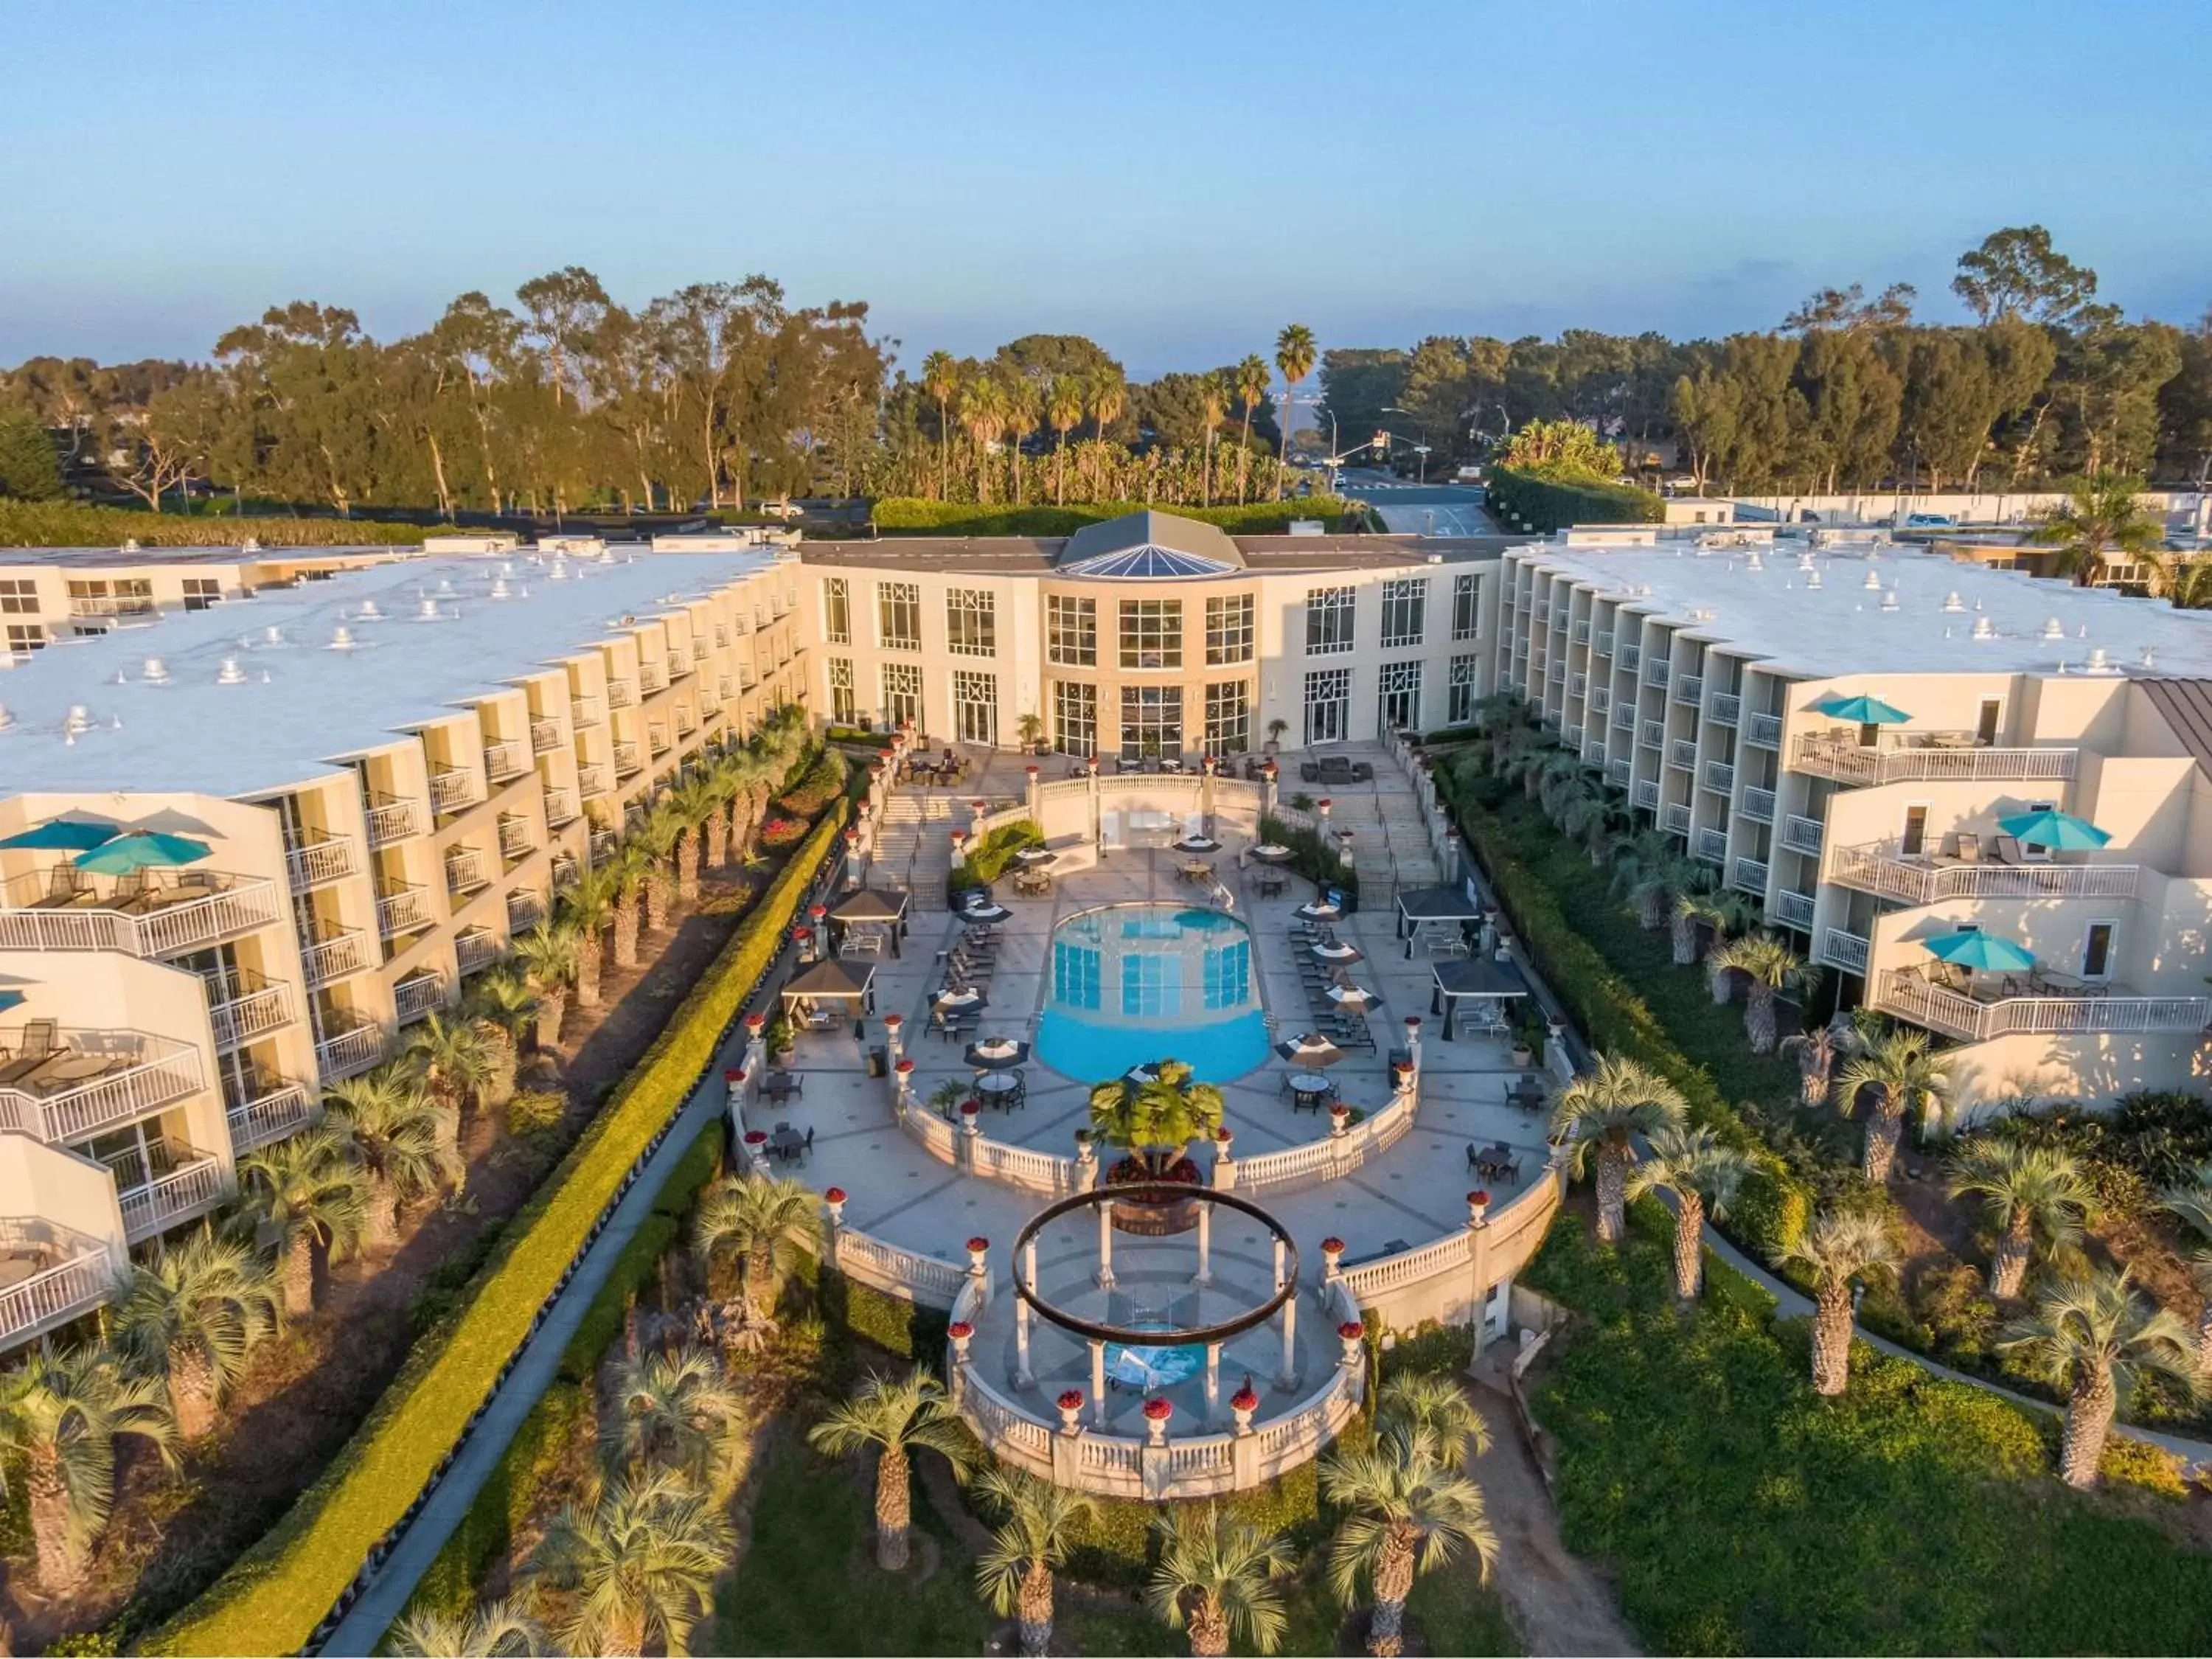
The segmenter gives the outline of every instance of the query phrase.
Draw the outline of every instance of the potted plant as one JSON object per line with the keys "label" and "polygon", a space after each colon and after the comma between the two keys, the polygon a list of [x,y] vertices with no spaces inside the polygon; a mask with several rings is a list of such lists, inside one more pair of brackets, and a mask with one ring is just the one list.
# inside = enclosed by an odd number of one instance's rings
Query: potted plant
{"label": "potted plant", "polygon": [[780,1010],[769,1022],[764,1029],[764,1036],[767,1050],[772,1063],[780,1066],[787,1066],[795,1056],[795,1035],[788,1015]]}
{"label": "potted plant", "polygon": [[1542,1042],[1542,1026],[1533,1018],[1526,1018],[1515,1031],[1512,1042],[1510,1058],[1515,1067],[1524,1069],[1533,1066]]}
{"label": "potted plant", "polygon": [[[1152,1067],[1156,1080],[1141,1084],[1125,1078],[1097,1085],[1091,1093],[1090,1113],[1092,1127],[1102,1140],[1126,1152],[1105,1171],[1106,1186],[1163,1182],[1196,1187],[1201,1183],[1198,1166],[1184,1152],[1192,1140],[1212,1139],[1222,1126],[1224,1102],[1218,1088],[1194,1081],[1189,1065],[1165,1059]],[[1181,1232],[1196,1225],[1196,1205],[1191,1200],[1124,1200],[1113,1204],[1113,1224],[1123,1231],[1155,1237]]]}
{"label": "potted plant", "polygon": [[1045,723],[1039,714],[1030,711],[1019,716],[1017,724],[1021,743],[1027,750],[1034,754],[1042,755],[1047,752],[1045,742]]}
{"label": "potted plant", "polygon": [[1263,746],[1265,755],[1271,759],[1279,754],[1281,739],[1289,729],[1289,722],[1279,717],[1268,721],[1266,727],[1268,736]]}

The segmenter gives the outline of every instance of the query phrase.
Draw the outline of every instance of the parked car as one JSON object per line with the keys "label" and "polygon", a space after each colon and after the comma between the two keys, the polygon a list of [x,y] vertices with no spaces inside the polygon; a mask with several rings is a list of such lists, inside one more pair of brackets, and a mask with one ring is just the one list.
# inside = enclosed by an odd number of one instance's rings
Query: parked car
{"label": "parked car", "polygon": [[781,498],[757,503],[756,510],[763,516],[786,523],[801,516],[803,509],[787,499]]}

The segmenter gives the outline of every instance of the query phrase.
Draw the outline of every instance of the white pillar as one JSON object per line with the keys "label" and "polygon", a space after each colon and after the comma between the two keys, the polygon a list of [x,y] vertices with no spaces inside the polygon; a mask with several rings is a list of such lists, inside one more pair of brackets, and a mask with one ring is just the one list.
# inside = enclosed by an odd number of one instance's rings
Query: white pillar
{"label": "white pillar", "polygon": [[1198,1206],[1197,1233],[1198,1270],[1192,1281],[1195,1285],[1205,1286],[1211,1283],[1210,1261],[1211,1204],[1201,1201]]}
{"label": "white pillar", "polygon": [[1017,1363],[1013,1382],[1018,1388],[1028,1388],[1035,1382],[1030,1365],[1030,1308],[1027,1300],[1016,1297]]}
{"label": "white pillar", "polygon": [[1112,1267],[1112,1206],[1110,1201],[1101,1201],[1097,1206],[1099,1226],[1099,1255],[1096,1282],[1100,1288],[1111,1288],[1115,1282]]}
{"label": "white pillar", "polygon": [[1273,1243],[1273,1289],[1279,1291],[1284,1287],[1286,1277],[1286,1243],[1279,1237]]}
{"label": "white pillar", "polygon": [[1104,1346],[1103,1340],[1093,1339],[1089,1343],[1091,1366],[1091,1394],[1094,1426],[1103,1429],[1106,1422],[1106,1393]]}
{"label": "white pillar", "polygon": [[1296,1298],[1295,1294],[1284,1303],[1281,1313],[1281,1334],[1282,1340],[1279,1384],[1285,1390],[1296,1388],[1297,1378],[1295,1363],[1295,1322]]}
{"label": "white pillar", "polygon": [[1205,1380],[1205,1391],[1209,1427],[1219,1408],[1219,1367],[1223,1345],[1217,1340],[1207,1344]]}

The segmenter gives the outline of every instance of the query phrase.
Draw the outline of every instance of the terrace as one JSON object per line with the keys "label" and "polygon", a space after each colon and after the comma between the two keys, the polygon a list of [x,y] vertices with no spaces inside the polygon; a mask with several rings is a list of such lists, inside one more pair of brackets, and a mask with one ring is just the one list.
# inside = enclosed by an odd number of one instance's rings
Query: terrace
{"label": "terrace", "polygon": [[38,1218],[0,1217],[0,1346],[15,1346],[63,1326],[97,1308],[111,1296],[117,1280],[114,1262],[106,1246],[99,1240]]}
{"label": "terrace", "polygon": [[281,918],[285,902],[273,881],[194,868],[158,876],[153,872],[110,878],[92,876],[70,864],[24,875],[0,888],[0,950],[113,950],[149,959],[164,957],[200,949],[235,935],[271,925]]}
{"label": "terrace", "polygon": [[1931,731],[1904,732],[1875,744],[1864,744],[1844,733],[1808,733],[1799,738],[1791,764],[1796,770],[1850,785],[1875,785],[1907,781],[2065,781],[2074,777],[2080,751],[2073,747],[2012,749],[1987,746],[1972,732]]}
{"label": "terrace", "polygon": [[2133,864],[2060,862],[2051,859],[1997,863],[1960,857],[1953,837],[1953,851],[1905,851],[1895,839],[1838,849],[1828,874],[1831,881],[1906,905],[1923,905],[1954,898],[2040,900],[2073,898],[2130,900],[2136,896],[2142,867]]}
{"label": "terrace", "polygon": [[199,1091],[205,1085],[201,1054],[195,1047],[132,1030],[58,1028],[52,1021],[34,1021],[0,1033],[0,1128],[26,1133],[52,1145],[73,1140],[174,1105]]}
{"label": "terrace", "polygon": [[1875,1007],[1962,1042],[1977,1042],[2015,1033],[2058,1035],[2201,1031],[2212,1019],[2212,996],[2143,996],[2114,981],[2088,981],[2039,966],[2018,974],[1990,975],[1946,973],[1939,963],[1923,969],[1887,969],[1878,975],[1870,1001]]}

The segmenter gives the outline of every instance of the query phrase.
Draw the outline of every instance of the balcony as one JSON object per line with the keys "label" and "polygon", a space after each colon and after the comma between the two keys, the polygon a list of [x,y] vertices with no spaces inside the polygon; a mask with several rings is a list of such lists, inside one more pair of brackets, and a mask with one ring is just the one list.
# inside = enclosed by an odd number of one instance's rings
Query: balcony
{"label": "balcony", "polygon": [[1766,862],[1746,857],[1738,857],[1734,862],[1729,885],[1735,889],[1763,898],[1766,892],[1770,873],[1770,866]]}
{"label": "balcony", "polygon": [[1571,639],[1574,644],[1587,644],[1590,638],[1591,625],[1588,618],[1573,623],[1571,631]]}
{"label": "balcony", "polygon": [[705,660],[708,653],[708,643],[703,636],[694,636],[690,642],[690,659],[695,662]]}
{"label": "balcony", "polygon": [[1709,719],[1716,724],[1733,727],[1739,725],[1741,699],[1738,694],[1716,693],[1706,712]]}
{"label": "balcony", "polygon": [[385,1051],[385,1038],[380,1025],[354,1011],[342,1011],[337,1018],[349,1022],[317,1042],[316,1053],[319,1079],[325,1084],[368,1070],[380,1062]]}
{"label": "balcony", "polygon": [[699,703],[703,713],[710,718],[719,710],[728,693],[728,677],[722,676],[715,685],[702,684],[698,691]]}
{"label": "balcony", "polygon": [[552,718],[533,718],[530,723],[530,738],[532,753],[540,755],[556,751],[562,747],[562,733],[559,720]]}
{"label": "balcony", "polygon": [[229,1109],[227,1115],[234,1158],[242,1157],[258,1147],[293,1134],[317,1116],[313,1099],[307,1087],[300,1083],[278,1082],[252,1101]]}
{"label": "balcony", "polygon": [[426,890],[418,884],[408,884],[380,894],[377,904],[378,924],[380,938],[387,939],[426,929],[434,925],[434,918]]}
{"label": "balcony", "polygon": [[484,787],[474,773],[456,769],[447,769],[434,773],[430,781],[430,797],[434,811],[443,814],[457,813],[481,802],[484,798]]}
{"label": "balcony", "polygon": [[2129,864],[2034,862],[2023,864],[1966,862],[1922,853],[1906,854],[1895,839],[1839,850],[1827,877],[1832,881],[1907,905],[1923,905],[1949,899],[2068,899],[2132,900],[2136,895],[2142,866]]}
{"label": "balcony", "polygon": [[650,723],[647,729],[647,746],[652,755],[656,757],[666,753],[672,745],[668,729],[664,724]]}
{"label": "balcony", "polygon": [[1814,900],[1812,895],[1785,890],[1775,894],[1769,906],[1769,915],[1784,925],[1809,933],[1814,924]]}
{"label": "balcony", "polygon": [[443,860],[446,883],[449,894],[458,896],[476,891],[489,884],[489,879],[483,851],[476,848],[465,846],[449,849]]}
{"label": "balcony", "polygon": [[2003,749],[1980,746],[1970,732],[1914,734],[1912,742],[1865,747],[1849,738],[1824,734],[1808,734],[1799,739],[1793,763],[1796,769],[1847,784],[1875,785],[1904,781],[2066,781],[2075,776],[2079,752],[2075,748]]}
{"label": "balcony", "polygon": [[690,664],[677,652],[671,652],[666,658],[666,678],[670,684],[692,672]]}
{"label": "balcony", "polygon": [[1704,681],[1702,675],[1684,675],[1674,683],[1672,695],[1674,702],[1693,708],[1698,707],[1703,700]]}
{"label": "balcony", "polygon": [[535,891],[516,891],[507,896],[506,907],[510,936],[528,933],[544,920],[545,908],[543,899]]}
{"label": "balcony", "polygon": [[0,1086],[0,1128],[22,1133],[53,1145],[74,1139],[167,1108],[189,1097],[204,1086],[204,1062],[197,1048],[131,1030],[70,1030],[62,1032],[56,1052],[45,1061],[24,1066],[22,1031],[0,1034],[9,1054],[19,1057],[6,1068],[15,1074]]}
{"label": "balcony", "polygon": [[1633,805],[1639,809],[1656,811],[1659,804],[1659,787],[1656,779],[1644,779],[1634,783]]}
{"label": "balcony", "polygon": [[410,1023],[442,1006],[447,1000],[447,987],[442,975],[434,973],[421,973],[402,981],[393,988],[398,1019],[403,1024]]}
{"label": "balcony", "polygon": [[455,949],[457,965],[460,973],[465,975],[483,970],[498,960],[503,952],[502,942],[498,936],[487,930],[477,929],[462,933],[456,938]]}
{"label": "balcony", "polygon": [[1644,660],[1643,664],[1643,680],[1645,684],[1656,688],[1663,688],[1668,685],[1670,675],[1670,660],[1662,657],[1654,657]]}
{"label": "balcony", "polygon": [[76,1319],[106,1302],[118,1287],[114,1267],[106,1249],[95,1239],[39,1218],[10,1218],[0,1222],[0,1235],[13,1259],[29,1267],[29,1275],[0,1291],[0,1346],[15,1346]]}
{"label": "balcony", "polygon": [[580,730],[598,726],[601,721],[602,717],[597,700],[586,697],[571,697],[571,725]]}
{"label": "balcony", "polygon": [[[292,1022],[295,1017],[287,988],[264,981],[257,975],[241,971],[234,975],[230,988],[236,994],[221,1000],[210,1000],[209,1011],[218,1052],[228,1052]],[[210,992],[224,988],[210,980]]]}
{"label": "balcony", "polygon": [[1717,828],[1699,828],[1695,833],[1693,846],[1694,858],[1702,862],[1720,866],[1726,862],[1727,838],[1726,832]]}
{"label": "balcony", "polygon": [[2212,1019],[2212,997],[2140,996],[2117,984],[2053,983],[2040,975],[2004,977],[2000,983],[2008,988],[2025,982],[2030,994],[1988,995],[1965,993],[1933,982],[1917,970],[1890,970],[1881,973],[1873,1000],[1875,1007],[1962,1042],[1978,1042],[2012,1034],[2048,1035],[2172,1033],[2195,1036]]}
{"label": "balcony", "polygon": [[1816,855],[1820,852],[1825,828],[1820,821],[1792,813],[1784,817],[1780,840],[1785,848],[1802,854]]}
{"label": "balcony", "polygon": [[1658,720],[1647,720],[1641,722],[1639,732],[1639,740],[1643,746],[1656,750],[1662,748],[1665,741],[1663,723]]}
{"label": "balcony", "polygon": [[1589,692],[1588,702],[1590,714],[1600,714],[1605,713],[1610,706],[1610,690],[1601,686]]}
{"label": "balcony", "polygon": [[286,902],[273,881],[194,869],[175,878],[172,885],[131,878],[88,878],[71,866],[53,872],[25,875],[7,884],[0,920],[0,950],[116,951],[145,958],[161,958],[198,950],[282,921]]}
{"label": "balcony", "polygon": [[118,1191],[128,1242],[136,1244],[204,1212],[225,1196],[222,1164],[214,1156],[184,1148],[167,1172],[142,1184]]}
{"label": "balcony", "polygon": [[618,838],[611,830],[594,829],[589,836],[589,854],[593,864],[601,863],[613,854],[618,844]]}
{"label": "balcony", "polygon": [[520,740],[507,739],[486,742],[484,748],[485,769],[488,777],[495,783],[504,783],[524,775],[530,769],[530,752],[526,744]]}
{"label": "balcony", "polygon": [[697,730],[698,721],[692,711],[686,706],[679,705],[675,711],[675,724],[677,733],[679,738],[690,736]]}
{"label": "balcony", "polygon": [[287,849],[288,877],[291,891],[297,895],[325,884],[356,874],[360,867],[356,846],[350,836],[326,836],[318,840]]}
{"label": "balcony", "polygon": [[615,770],[618,778],[632,775],[642,769],[643,763],[638,744],[635,741],[621,740],[613,744],[613,757]]}
{"label": "balcony", "polygon": [[359,929],[338,928],[321,935],[303,937],[300,944],[304,975],[308,988],[315,988],[368,969],[374,962],[365,935]]}
{"label": "balcony", "polygon": [[[612,792],[613,780],[609,769],[605,765],[595,763],[584,763],[578,766],[578,778],[580,793],[586,798],[605,795]],[[551,799],[549,795],[549,811]]]}
{"label": "balcony", "polygon": [[1668,758],[1670,765],[1686,771],[1695,771],[1697,750],[1694,740],[1687,738],[1676,738],[1668,744]]}
{"label": "balcony", "polygon": [[71,594],[68,602],[71,617],[91,619],[132,616],[152,616],[159,614],[156,605],[150,594]]}
{"label": "balcony", "polygon": [[1611,629],[1595,634],[1592,646],[1595,653],[1610,657],[1613,653],[1614,643],[1614,634]]}
{"label": "balcony", "polygon": [[498,845],[503,860],[518,860],[529,857],[536,849],[534,833],[530,822],[525,817],[507,813],[500,817],[497,829]]}
{"label": "balcony", "polygon": [[639,680],[642,692],[648,696],[665,690],[667,684],[667,677],[663,666],[648,660],[641,660],[639,671]]}
{"label": "balcony", "polygon": [[549,825],[556,829],[574,821],[580,814],[574,793],[564,788],[547,789],[544,793],[544,806]]}
{"label": "balcony", "polygon": [[636,702],[636,691],[628,681],[610,679],[607,685],[607,706],[611,708],[622,708],[634,707]]}
{"label": "balcony", "polygon": [[1641,650],[1638,645],[1629,643],[1620,647],[1616,658],[1616,665],[1619,669],[1633,673],[1638,669],[1641,660]]}
{"label": "balcony", "polygon": [[1664,806],[1662,814],[1662,826],[1668,833],[1687,836],[1691,826],[1691,810],[1686,803],[1669,803]]}
{"label": "balcony", "polygon": [[1548,677],[1551,683],[1556,684],[1564,684],[1567,678],[1567,671],[1565,662],[1562,659],[1551,662],[1548,668]]}
{"label": "balcony", "polygon": [[1752,745],[1778,751],[1781,747],[1783,723],[1779,716],[1770,714],[1753,714],[1745,730],[1745,741]]}
{"label": "balcony", "polygon": [[1828,965],[1852,973],[1865,974],[1869,959],[1869,942],[1865,937],[1830,927],[1822,933],[1820,952],[1820,959]]}
{"label": "balcony", "polygon": [[1569,695],[1573,697],[1583,698],[1587,695],[1587,676],[1581,672],[1576,672],[1569,678]]}
{"label": "balcony", "polygon": [[565,852],[556,852],[550,860],[551,874],[556,890],[576,881],[579,872],[578,862],[574,856]]}
{"label": "balcony", "polygon": [[1703,770],[1703,785],[1708,790],[1727,797],[1733,794],[1735,780],[1735,768],[1732,763],[1718,761],[1709,761]]}
{"label": "balcony", "polygon": [[422,833],[422,820],[417,804],[410,799],[386,799],[371,805],[366,812],[369,847],[378,849],[392,842]]}
{"label": "balcony", "polygon": [[1747,786],[1743,791],[1739,810],[1742,817],[1754,822],[1771,823],[1774,819],[1777,805],[1776,793],[1771,790],[1754,786]]}
{"label": "balcony", "polygon": [[1637,724],[1636,712],[1632,702],[1625,701],[1613,708],[1611,719],[1613,726],[1616,729],[1624,732],[1632,731]]}
{"label": "balcony", "polygon": [[1632,769],[1630,761],[1624,758],[1610,760],[1607,764],[1607,774],[1608,782],[1617,787],[1626,788],[1630,781]]}

